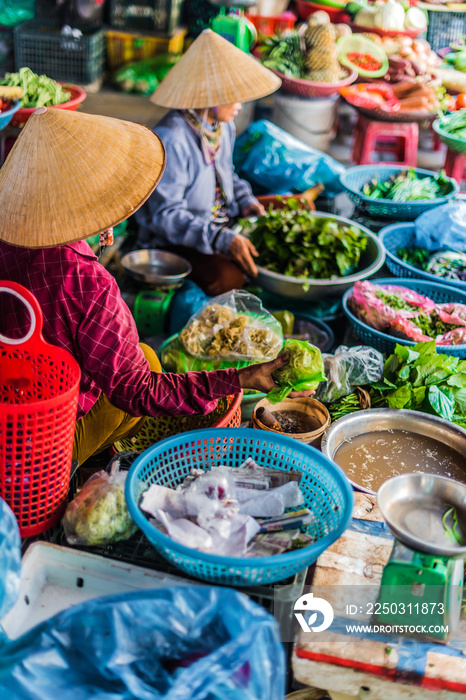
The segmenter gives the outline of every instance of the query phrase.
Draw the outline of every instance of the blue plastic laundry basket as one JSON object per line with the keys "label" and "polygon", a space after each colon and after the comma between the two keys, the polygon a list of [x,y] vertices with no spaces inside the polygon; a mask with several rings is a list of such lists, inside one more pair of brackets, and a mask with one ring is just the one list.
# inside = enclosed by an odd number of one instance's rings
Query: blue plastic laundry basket
{"label": "blue plastic laundry basket", "polygon": [[[421,279],[399,278],[381,278],[373,281],[378,285],[394,285],[409,288],[429,298],[438,303],[448,303],[455,302],[466,304],[466,293],[447,285],[429,282]],[[414,341],[398,338],[370,327],[358,319],[349,308],[349,300],[354,290],[350,289],[343,295],[343,310],[359,338],[366,344],[375,348],[384,353],[393,353],[396,344],[411,346],[416,345]],[[466,344],[459,345],[436,345],[439,353],[466,359]]]}
{"label": "blue plastic laundry basket", "polygon": [[379,238],[382,242],[385,248],[386,254],[386,264],[390,271],[397,277],[421,278],[433,282],[456,287],[466,292],[466,282],[447,279],[422,270],[408,263],[403,261],[398,257],[397,253],[400,248],[410,248],[415,247],[415,224],[400,223],[402,224],[394,224],[384,227],[379,233]]}
{"label": "blue plastic laundry basket", "polygon": [[[459,187],[455,180],[448,178],[451,182],[451,191],[443,197],[428,200],[397,202],[386,199],[373,199],[363,194],[361,188],[373,178],[382,183],[390,177],[408,169],[403,167],[390,165],[386,166],[380,165],[362,165],[348,168],[341,176],[340,180],[348,195],[358,208],[377,218],[383,218],[401,221],[412,221],[425,211],[444,204],[454,197],[459,191]],[[415,172],[422,177],[435,177],[439,174],[429,170],[414,168]]]}
{"label": "blue plastic laundry basket", "polygon": [[[165,558],[192,576],[212,582],[233,585],[256,585],[272,583],[288,578],[313,563],[323,551],[339,538],[349,523],[352,514],[353,498],[350,483],[340,468],[314,448],[298,442],[287,436],[273,435],[250,429],[231,428],[192,431],[163,440],[141,454],[132,465],[126,481],[125,494],[131,516],[150,541]],[[187,476],[192,468],[208,469],[221,465],[238,468],[249,456],[260,466],[272,467],[283,471],[300,470],[303,474],[300,484],[306,504],[314,515],[314,522],[307,526],[307,532],[316,539],[310,546],[291,552],[267,557],[247,558],[231,558],[201,552],[177,543],[157,530],[138,506],[143,491],[153,483],[174,488]]]}

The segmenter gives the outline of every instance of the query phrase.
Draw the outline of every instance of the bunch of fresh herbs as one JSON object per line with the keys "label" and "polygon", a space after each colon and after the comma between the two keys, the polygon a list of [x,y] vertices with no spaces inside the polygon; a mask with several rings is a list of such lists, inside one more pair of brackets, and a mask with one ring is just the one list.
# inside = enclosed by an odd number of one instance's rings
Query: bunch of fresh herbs
{"label": "bunch of fresh herbs", "polygon": [[413,168],[410,168],[381,182],[374,178],[363,186],[363,194],[373,199],[387,199],[396,202],[429,200],[441,197],[451,192],[452,185],[450,180],[446,176],[443,170],[435,177],[419,177]]}
{"label": "bunch of fresh herbs", "polygon": [[285,36],[275,36],[265,39],[264,43],[260,46],[260,52],[263,65],[270,69],[274,69],[288,77],[301,78],[306,75],[306,69],[304,61],[305,55],[305,50],[303,49],[302,40],[299,34],[297,32],[290,33]]}
{"label": "bunch of fresh herbs", "polygon": [[[437,353],[434,341],[417,343],[413,348],[397,344],[394,352],[385,362],[382,379],[368,387],[371,400],[371,407],[384,407],[415,410],[435,415],[466,428],[466,360]],[[359,409],[356,395],[352,394],[330,405],[329,408],[332,418],[340,417]]]}
{"label": "bunch of fresh herbs", "polygon": [[345,224],[336,219],[324,217],[316,217],[311,210],[303,209],[301,204],[295,199],[289,199],[283,209],[271,209],[264,215],[260,217],[249,237],[259,253],[259,263],[268,270],[289,276],[306,279],[330,279],[351,274],[358,266],[361,254],[367,246],[367,236],[356,226]]}
{"label": "bunch of fresh herbs", "polygon": [[431,255],[431,252],[424,248],[412,247],[414,248],[398,248],[397,255],[402,261],[407,263],[422,270],[425,270],[428,262]]}

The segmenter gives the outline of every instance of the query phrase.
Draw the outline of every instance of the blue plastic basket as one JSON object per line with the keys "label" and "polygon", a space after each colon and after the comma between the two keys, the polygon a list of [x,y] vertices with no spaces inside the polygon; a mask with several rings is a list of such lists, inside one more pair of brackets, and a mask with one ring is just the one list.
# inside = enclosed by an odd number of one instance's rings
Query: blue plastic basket
{"label": "blue plastic basket", "polygon": [[[382,199],[378,200],[370,198],[362,193],[363,186],[374,178],[381,182],[409,168],[390,165],[386,166],[378,165],[362,165],[348,168],[340,177],[341,183],[350,198],[360,210],[364,211],[375,218],[383,218],[401,221],[411,221],[424,212],[428,210],[444,204],[455,196],[459,191],[459,186],[457,182],[449,177],[451,184],[451,192],[446,196],[430,200],[399,202]],[[438,173],[428,170],[416,168],[415,172],[419,175],[425,177],[436,177]]]}
{"label": "blue plastic basket", "polygon": [[21,107],[21,100],[17,100],[12,106],[11,108],[3,112],[0,112],[0,130],[5,128],[10,122],[13,116]]}
{"label": "blue plastic basket", "polygon": [[[378,285],[396,285],[411,289],[422,295],[426,296],[438,303],[456,302],[466,304],[466,293],[447,285],[429,282],[421,279],[403,278],[382,278],[373,281]],[[416,345],[414,341],[398,338],[372,328],[361,321],[353,314],[349,307],[349,300],[352,294],[352,288],[343,295],[343,310],[359,338],[366,344],[388,354],[392,353],[396,344],[411,346]],[[459,345],[437,345],[437,351],[443,354],[466,358],[466,344]]]}
{"label": "blue plastic basket", "polygon": [[415,247],[415,224],[393,224],[383,228],[379,233],[379,238],[382,242],[385,248],[386,254],[386,264],[390,271],[397,277],[421,278],[433,282],[456,287],[466,292],[466,282],[446,279],[420,269],[408,263],[401,260],[397,255],[397,251],[401,248],[408,248]]}
{"label": "blue plastic basket", "polygon": [[[163,440],[144,452],[133,464],[128,474],[125,490],[126,499],[131,516],[149,540],[166,559],[192,576],[216,583],[231,585],[256,585],[273,583],[287,578],[311,565],[325,549],[340,537],[351,519],[353,500],[351,487],[343,471],[316,449],[285,436],[275,435],[271,436],[252,429],[231,428],[192,431]],[[305,506],[312,510],[314,522],[307,526],[307,532],[317,540],[307,547],[291,552],[268,557],[246,558],[231,558],[201,552],[177,543],[157,530],[148,520],[138,504],[144,490],[153,483],[173,488],[180,484],[193,468],[209,469],[221,465],[238,468],[250,456],[257,464],[285,471],[298,470],[303,473],[300,486],[305,498]]]}

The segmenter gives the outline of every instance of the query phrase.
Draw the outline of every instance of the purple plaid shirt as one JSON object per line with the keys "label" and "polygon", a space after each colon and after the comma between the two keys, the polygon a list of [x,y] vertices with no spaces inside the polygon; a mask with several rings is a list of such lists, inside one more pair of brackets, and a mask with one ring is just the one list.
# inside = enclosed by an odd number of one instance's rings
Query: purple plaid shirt
{"label": "purple plaid shirt", "polygon": [[[151,415],[204,414],[214,410],[218,398],[239,392],[240,388],[237,370],[225,370],[210,372],[193,372],[180,375],[153,373],[139,345],[138,333],[132,316],[113,277],[98,261],[86,241],[82,241],[54,248],[34,249],[15,247],[0,241],[0,280],[11,280],[23,285],[34,294],[42,310],[44,318],[43,335],[48,342],[66,348],[77,360],[82,372],[78,405],[78,419],[90,411],[102,391],[112,404],[134,416]],[[9,337],[21,337],[29,325],[26,309],[7,295],[2,295],[0,306],[0,332]]]}

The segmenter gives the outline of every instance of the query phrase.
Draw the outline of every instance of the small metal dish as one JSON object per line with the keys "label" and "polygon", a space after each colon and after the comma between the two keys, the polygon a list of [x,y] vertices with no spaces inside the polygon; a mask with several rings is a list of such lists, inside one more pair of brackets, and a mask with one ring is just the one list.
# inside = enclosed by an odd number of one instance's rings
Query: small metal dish
{"label": "small metal dish", "polygon": [[153,249],[141,249],[125,254],[121,260],[121,264],[127,273],[135,279],[146,284],[162,286],[167,288],[176,286],[182,282],[190,273],[192,268],[189,262],[180,256],[166,251]]}
{"label": "small metal dish", "polygon": [[465,538],[464,525],[466,518],[466,485],[449,478],[430,474],[413,473],[390,478],[380,488],[377,495],[378,505],[384,518],[397,539],[412,549],[444,557],[466,557],[466,546],[450,540],[443,525],[443,517],[450,508],[455,508],[458,518],[459,528]]}

